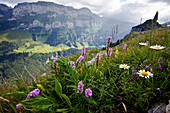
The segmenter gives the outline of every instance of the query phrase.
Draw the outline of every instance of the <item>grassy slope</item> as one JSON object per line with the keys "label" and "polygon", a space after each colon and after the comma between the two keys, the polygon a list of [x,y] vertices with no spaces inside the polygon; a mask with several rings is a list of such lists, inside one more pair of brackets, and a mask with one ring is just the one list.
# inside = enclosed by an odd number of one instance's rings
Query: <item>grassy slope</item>
{"label": "grassy slope", "polygon": [[[37,39],[37,41],[33,41],[32,38],[31,34],[27,31],[21,30],[11,30],[7,32],[0,35],[0,42],[4,41],[13,42],[19,45],[19,48],[12,53],[16,53],[28,52],[37,53],[47,53],[66,50],[73,48],[75,48],[74,46],[68,47],[68,46],[64,44],[60,44],[57,46],[56,47],[48,45],[49,44],[44,44],[43,42],[45,42],[45,41],[42,42],[42,38],[43,40],[45,40],[42,36],[41,40],[38,36]],[[79,47],[76,49],[82,49],[83,46],[80,43],[76,42],[76,45]],[[86,46],[89,46],[87,45],[89,44],[85,43]],[[9,55],[11,53],[10,51]]]}
{"label": "grassy slope", "polygon": [[[145,112],[156,104],[163,103],[168,103],[169,94],[169,84],[168,79],[170,78],[169,71],[169,47],[170,29],[162,28],[164,29],[157,29],[150,40],[150,31],[140,34],[134,35],[134,33],[127,35],[127,36],[124,42],[116,47],[113,47],[113,53],[108,60],[105,55],[99,62],[98,66],[94,65],[90,66],[86,65],[86,61],[90,60],[93,56],[92,57],[92,53],[96,53],[102,51],[97,49],[93,49],[90,51],[86,51],[87,54],[80,64],[77,66],[74,74],[68,70],[67,62],[61,65],[59,64],[62,62],[58,62],[58,75],[50,74],[49,76],[43,77],[37,76],[37,83],[34,83],[27,81],[26,84],[20,78],[18,83],[13,83],[16,88],[11,87],[7,82],[4,82],[3,87],[1,87],[1,94],[16,91],[23,91],[27,93],[33,89],[37,88],[36,84],[41,84],[45,89],[45,94],[49,96],[57,102],[57,108],[53,106],[54,109],[70,108],[64,100],[60,100],[55,92],[54,88],[55,86],[53,81],[54,75],[62,85],[62,92],[68,96],[71,101],[73,109],[71,110],[74,112],[124,112],[124,108],[127,108],[128,112]],[[77,81],[79,81],[83,79],[84,89],[89,88],[93,91],[92,98],[88,99],[84,96],[84,91],[82,95],[77,95]],[[146,68],[148,66],[149,66],[147,70],[154,74],[153,78],[145,79],[133,73],[133,71],[137,72]],[[157,44],[160,45],[165,46],[165,49],[157,51],[149,48],[149,46],[139,46],[139,42],[145,42],[149,40],[149,44],[153,45]],[[23,100],[26,96],[23,95],[18,98],[11,96],[2,96],[8,99],[14,105]],[[119,69],[119,64],[127,64],[131,67],[129,70]],[[81,53],[76,54],[68,58],[69,60],[76,61]],[[6,102],[2,103],[0,108],[5,108],[11,111],[11,107],[4,107]],[[123,46],[127,43],[127,49],[123,51]],[[116,60],[115,53],[117,47],[118,52]],[[161,94],[156,88],[161,88]],[[76,75],[75,79],[70,75]],[[22,84],[25,84],[25,87],[23,88]],[[93,103],[96,101],[97,105]],[[62,61],[67,61],[66,59]]]}

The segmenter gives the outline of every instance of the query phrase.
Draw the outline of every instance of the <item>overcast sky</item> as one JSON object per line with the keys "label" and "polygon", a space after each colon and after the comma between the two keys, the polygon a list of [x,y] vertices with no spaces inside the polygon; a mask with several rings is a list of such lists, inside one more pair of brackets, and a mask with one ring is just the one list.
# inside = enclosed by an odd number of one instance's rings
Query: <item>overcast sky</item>
{"label": "overcast sky", "polygon": [[[170,21],[170,0],[44,0],[42,1],[47,1],[54,2],[60,4],[66,5],[67,6],[71,6],[75,8],[77,8],[88,7],[92,12],[97,14],[101,16],[107,17],[111,17],[114,19],[122,20],[131,22],[135,23],[139,23],[142,17],[142,22],[143,22],[147,19],[152,19],[157,11],[159,11],[159,17],[158,21],[161,23],[166,21]],[[17,3],[28,2],[36,2],[40,0],[0,0],[0,3],[4,3],[10,6],[14,7]]]}

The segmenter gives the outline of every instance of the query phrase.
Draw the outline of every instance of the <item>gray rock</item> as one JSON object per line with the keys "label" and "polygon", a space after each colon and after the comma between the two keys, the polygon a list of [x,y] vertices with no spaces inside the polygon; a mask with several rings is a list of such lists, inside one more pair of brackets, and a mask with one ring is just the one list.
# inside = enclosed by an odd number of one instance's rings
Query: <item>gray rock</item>
{"label": "gray rock", "polygon": [[154,107],[149,109],[148,112],[149,113],[165,113],[166,104],[165,104],[161,103],[163,104],[157,105]]}

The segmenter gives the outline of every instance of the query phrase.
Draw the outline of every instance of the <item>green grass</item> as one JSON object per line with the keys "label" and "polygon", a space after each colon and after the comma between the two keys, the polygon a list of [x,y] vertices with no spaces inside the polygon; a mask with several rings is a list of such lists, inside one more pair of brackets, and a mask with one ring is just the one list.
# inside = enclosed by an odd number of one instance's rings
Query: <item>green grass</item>
{"label": "green grass", "polygon": [[[170,93],[169,91],[170,87],[169,81],[170,77],[169,70],[169,48],[170,28],[162,28],[156,30],[152,36],[151,41],[150,39],[150,31],[144,32],[141,34],[135,34],[135,33],[127,35],[123,42],[119,45],[112,48],[112,54],[109,58],[104,54],[99,61],[97,66],[95,61],[91,66],[86,63],[93,58],[92,54],[94,53],[95,55],[103,50],[98,49],[94,49],[87,51],[85,56],[81,63],[75,66],[75,70],[74,71],[70,65],[71,60],[75,62],[82,53],[78,53],[68,57],[69,58],[59,57],[57,59],[57,68],[58,69],[54,70],[53,65],[53,60],[50,61],[51,67],[51,71],[49,75],[43,76],[35,76],[37,81],[33,81],[31,77],[25,81],[22,77],[13,80],[12,79],[4,79],[1,89],[1,98],[2,96],[0,107],[1,112],[4,112],[6,110],[9,112],[16,110],[14,106],[19,103],[25,106],[21,111],[26,112],[75,112],[79,113],[84,112],[125,112],[127,109],[127,112],[139,113],[140,112],[146,112],[157,104],[163,103],[168,104],[169,97]],[[139,72],[139,70],[145,70],[145,68],[154,75],[148,79],[139,76],[136,72]],[[35,98],[25,99],[28,93],[38,87],[41,91],[39,95]],[[82,94],[77,94],[78,82],[82,80],[84,86]],[[156,50],[149,48],[152,45],[157,45],[155,44],[164,46],[165,48],[161,50]],[[92,96],[88,98],[85,95],[85,89],[90,88],[92,91]],[[126,64],[131,67],[128,69],[120,69],[119,66],[121,64]],[[142,42],[146,42],[147,41],[151,42],[151,45],[145,46],[140,46],[139,43]],[[127,44],[127,48],[123,50],[124,44]],[[161,92],[156,89],[161,88]],[[119,52],[115,53],[116,49]],[[118,55],[116,60],[115,55]],[[12,81],[13,86],[10,85]]]}

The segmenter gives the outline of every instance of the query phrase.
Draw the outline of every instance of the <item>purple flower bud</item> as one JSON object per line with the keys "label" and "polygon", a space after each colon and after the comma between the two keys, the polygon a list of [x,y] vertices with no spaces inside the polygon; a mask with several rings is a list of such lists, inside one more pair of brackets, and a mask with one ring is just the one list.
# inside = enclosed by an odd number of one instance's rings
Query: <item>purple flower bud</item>
{"label": "purple flower bud", "polygon": [[132,73],[136,72],[134,71],[136,70],[132,70]]}
{"label": "purple flower bud", "polygon": [[36,97],[40,92],[40,90],[38,89],[34,89],[36,90],[31,91],[28,95],[26,99],[28,99],[32,97]]}
{"label": "purple flower bud", "polygon": [[100,60],[100,55],[98,54],[97,53],[96,64],[98,67],[99,58]]}
{"label": "purple flower bud", "polygon": [[80,94],[82,94],[84,85],[83,84],[81,80],[78,84],[78,89],[77,93]]}
{"label": "purple flower bud", "polygon": [[111,56],[112,52],[112,48],[109,48],[109,56]]}
{"label": "purple flower bud", "polygon": [[161,93],[162,93],[161,89],[159,88],[156,89]]}
{"label": "purple flower bud", "polygon": [[57,69],[57,65],[56,61],[57,63],[57,58],[54,58],[53,62],[53,66],[56,71]]}
{"label": "purple flower bud", "polygon": [[162,65],[160,65],[159,67],[161,70],[162,66]]}
{"label": "purple flower bud", "polygon": [[93,56],[96,54],[92,53],[92,57]]}
{"label": "purple flower bud", "polygon": [[112,37],[108,37],[108,42],[110,42],[111,38]]}
{"label": "purple flower bud", "polygon": [[74,71],[75,69],[75,63],[71,61],[70,64],[72,67]]}
{"label": "purple flower bud", "polygon": [[82,56],[86,55],[85,54],[85,47],[83,47],[82,52]]}
{"label": "purple flower bud", "polygon": [[159,61],[163,60],[162,59],[161,56],[158,60]]}
{"label": "purple flower bud", "polygon": [[17,104],[16,107],[17,110],[21,110],[21,107],[24,105],[20,104]]}
{"label": "purple flower bud", "polygon": [[81,62],[81,60],[85,57],[81,55],[77,60],[76,63],[77,64]]}
{"label": "purple flower bud", "polygon": [[127,44],[125,44],[123,48],[124,51],[127,47]]}
{"label": "purple flower bud", "polygon": [[150,66],[151,65],[146,65],[146,68],[149,68]]}
{"label": "purple flower bud", "polygon": [[92,92],[90,88],[89,88],[85,90],[85,95],[87,98],[91,96],[92,96]]}
{"label": "purple flower bud", "polygon": [[163,64],[164,64],[163,60],[162,63]]}
{"label": "purple flower bud", "polygon": [[132,78],[130,81],[129,79],[129,82],[133,82]]}
{"label": "purple flower bud", "polygon": [[115,55],[116,60],[117,59],[117,55]]}

